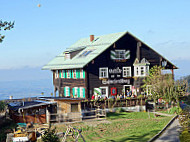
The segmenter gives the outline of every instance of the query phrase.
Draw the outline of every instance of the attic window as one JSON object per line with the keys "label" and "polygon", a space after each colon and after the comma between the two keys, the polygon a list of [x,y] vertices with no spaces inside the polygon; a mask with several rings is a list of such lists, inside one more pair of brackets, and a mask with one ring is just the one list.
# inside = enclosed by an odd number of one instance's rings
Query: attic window
{"label": "attic window", "polygon": [[90,53],[94,51],[95,50],[85,50],[87,51],[83,51],[79,56],[80,57],[85,57],[90,54]]}
{"label": "attic window", "polygon": [[65,59],[70,59],[70,53],[69,52],[65,52]]}

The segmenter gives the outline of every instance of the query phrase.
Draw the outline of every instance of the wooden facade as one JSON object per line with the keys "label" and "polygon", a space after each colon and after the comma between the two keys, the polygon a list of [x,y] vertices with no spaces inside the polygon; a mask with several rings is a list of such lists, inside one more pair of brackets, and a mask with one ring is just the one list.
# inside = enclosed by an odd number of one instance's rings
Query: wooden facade
{"label": "wooden facade", "polygon": [[[133,92],[137,95],[143,94],[143,90],[140,88],[143,84],[143,80],[146,76],[150,68],[156,65],[158,66],[162,66],[166,69],[171,69],[173,73],[173,69],[178,69],[173,64],[159,54],[151,48],[129,33],[127,33],[114,42],[107,48],[97,56],[96,56],[82,68],[56,69],[52,69],[53,73],[53,82],[55,89],[55,93],[58,91],[60,97],[77,97],[75,94],[80,93],[84,90],[82,98],[90,99],[94,93],[95,88],[100,88],[102,94],[107,97],[111,96],[113,92],[110,92],[113,90],[117,92],[117,94],[126,94],[127,90]],[[75,71],[75,72],[81,70],[86,74],[81,78],[72,78],[73,74],[68,79],[67,76],[61,77],[64,75],[56,75],[60,72],[61,73],[62,71],[66,72],[69,70],[71,74]],[[116,58],[116,59],[112,57],[112,53],[123,56],[122,54],[126,54],[127,57],[122,59]],[[82,51],[81,49],[77,51],[70,52],[71,60],[78,54]],[[105,77],[100,77],[101,69],[103,75],[108,75]],[[65,89],[66,85],[68,87],[66,93]],[[77,87],[79,91],[76,93]],[[69,95],[65,94],[69,91]],[[124,75],[125,73],[130,75]],[[103,71],[104,68],[106,72]],[[80,95],[77,96],[80,97],[82,96]],[[89,54],[93,54],[93,52]]]}
{"label": "wooden facade", "polygon": [[16,111],[14,111],[10,109],[9,112],[11,120],[12,119],[17,123],[32,123],[30,122],[37,123],[44,123],[48,122],[46,120],[46,106],[42,106],[44,107],[37,107],[24,110],[23,111],[19,113]]}

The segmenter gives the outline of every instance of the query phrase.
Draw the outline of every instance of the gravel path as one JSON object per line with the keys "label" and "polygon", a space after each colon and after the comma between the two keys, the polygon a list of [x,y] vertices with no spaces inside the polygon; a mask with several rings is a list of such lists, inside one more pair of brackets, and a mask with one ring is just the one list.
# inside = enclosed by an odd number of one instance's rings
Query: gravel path
{"label": "gravel path", "polygon": [[180,130],[181,126],[180,127],[179,120],[177,119],[175,119],[172,124],[168,127],[158,139],[153,142],[180,142],[179,137]]}

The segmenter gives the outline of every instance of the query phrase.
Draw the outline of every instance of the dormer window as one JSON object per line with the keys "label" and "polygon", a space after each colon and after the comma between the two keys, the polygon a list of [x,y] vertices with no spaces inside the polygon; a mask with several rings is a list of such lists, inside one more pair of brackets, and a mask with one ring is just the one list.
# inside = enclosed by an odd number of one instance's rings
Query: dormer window
{"label": "dormer window", "polygon": [[70,53],[69,52],[65,52],[65,57],[66,61],[68,59],[70,59]]}
{"label": "dormer window", "polygon": [[134,76],[139,77],[147,76],[149,71],[149,66],[150,64],[144,57],[139,63],[138,59],[136,59],[133,65],[134,65]]}

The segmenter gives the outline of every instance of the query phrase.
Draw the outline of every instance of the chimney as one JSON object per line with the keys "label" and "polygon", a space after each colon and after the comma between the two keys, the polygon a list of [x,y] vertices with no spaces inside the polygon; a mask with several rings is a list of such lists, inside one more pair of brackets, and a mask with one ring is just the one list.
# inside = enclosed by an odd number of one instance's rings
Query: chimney
{"label": "chimney", "polygon": [[91,42],[94,41],[94,35],[90,35],[90,40]]}
{"label": "chimney", "polygon": [[137,43],[137,49],[136,53],[136,57],[140,62],[140,48],[142,45],[140,41],[138,42]]}

